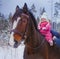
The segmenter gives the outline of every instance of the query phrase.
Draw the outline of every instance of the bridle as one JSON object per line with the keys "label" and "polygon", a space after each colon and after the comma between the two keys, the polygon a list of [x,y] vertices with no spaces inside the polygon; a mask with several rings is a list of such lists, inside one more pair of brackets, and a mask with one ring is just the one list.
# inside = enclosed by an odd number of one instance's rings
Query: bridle
{"label": "bridle", "polygon": [[[26,32],[22,33],[18,31],[15,29],[11,30],[10,33],[13,32],[19,34],[22,38],[23,39],[25,40],[27,37],[27,25],[26,23],[25,31]],[[24,16],[28,18],[29,16],[25,14],[21,13],[23,14],[20,16]],[[28,24],[28,19],[27,22]]]}
{"label": "bridle", "polygon": [[[22,39],[26,40],[28,36],[27,37],[27,33],[28,29],[27,31],[28,26],[26,24],[25,31],[24,33],[19,32],[15,29],[14,29],[10,31],[18,34],[22,37]],[[33,49],[37,49],[41,47],[45,41],[44,38],[41,43],[40,42],[39,46],[35,47],[31,47],[30,45],[26,45],[30,48]],[[24,14],[21,15],[23,16],[30,17],[28,15]],[[28,20],[27,19],[27,21],[28,21]],[[27,23],[28,25],[28,22]],[[30,36],[29,35],[29,37],[30,37]]]}

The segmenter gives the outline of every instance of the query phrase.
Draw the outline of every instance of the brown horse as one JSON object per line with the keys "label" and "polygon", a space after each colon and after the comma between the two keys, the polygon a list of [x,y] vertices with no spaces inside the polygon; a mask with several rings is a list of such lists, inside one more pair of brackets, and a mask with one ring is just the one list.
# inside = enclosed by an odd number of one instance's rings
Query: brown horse
{"label": "brown horse", "polygon": [[[11,31],[11,37],[9,43],[10,45],[16,48],[19,46],[22,41],[26,41],[24,42],[25,46],[24,55],[24,59],[60,59],[56,56],[55,58],[55,55],[58,55],[54,52],[57,51],[54,47],[54,50],[53,47],[50,47],[45,40],[45,39],[39,32],[37,28],[36,21],[33,15],[28,9],[26,4],[26,2],[24,6],[21,10],[18,5],[16,8],[16,9],[15,13],[12,18],[12,21],[13,27]],[[51,58],[51,56],[52,56],[52,57]]]}
{"label": "brown horse", "polygon": [[11,38],[9,43],[10,45],[15,47],[16,49],[18,47],[20,43],[24,40],[25,42],[24,41],[25,46],[24,57],[24,59],[38,59],[43,58],[44,59],[48,59],[48,49],[44,38],[39,32],[37,29],[36,21],[33,15],[30,11],[29,12],[26,4],[25,4],[23,8],[24,9],[20,9],[18,5],[16,8],[16,11],[12,18],[12,21],[13,27],[11,31]]}

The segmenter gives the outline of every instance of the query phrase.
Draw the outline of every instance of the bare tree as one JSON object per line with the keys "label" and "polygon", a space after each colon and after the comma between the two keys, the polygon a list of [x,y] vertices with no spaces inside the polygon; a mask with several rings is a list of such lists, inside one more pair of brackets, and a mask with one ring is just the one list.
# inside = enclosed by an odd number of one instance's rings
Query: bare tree
{"label": "bare tree", "polygon": [[36,13],[36,11],[37,13],[36,8],[34,4],[31,6],[30,12],[31,11]]}
{"label": "bare tree", "polygon": [[44,7],[40,7],[40,16],[45,12],[46,12]]}
{"label": "bare tree", "polygon": [[44,7],[41,12],[41,16],[44,12],[46,12]]}
{"label": "bare tree", "polygon": [[12,18],[12,13],[10,12],[8,18],[10,22]]}
{"label": "bare tree", "polygon": [[56,2],[55,5],[55,11],[54,16],[57,17],[59,12],[57,11],[60,10],[60,3]]}
{"label": "bare tree", "polygon": [[40,21],[39,17],[38,16],[37,19],[37,25]]}

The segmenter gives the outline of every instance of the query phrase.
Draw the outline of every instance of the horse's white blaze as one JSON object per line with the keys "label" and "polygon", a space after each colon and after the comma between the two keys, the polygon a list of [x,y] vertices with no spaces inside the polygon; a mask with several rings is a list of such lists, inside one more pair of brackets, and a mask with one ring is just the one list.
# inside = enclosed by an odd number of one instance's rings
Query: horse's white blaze
{"label": "horse's white blaze", "polygon": [[[13,47],[15,42],[14,41],[14,35],[13,37],[14,33],[13,31],[10,36],[9,44]],[[14,21],[13,24],[12,30],[15,29],[18,23],[21,18],[19,17],[18,16],[17,20]]]}
{"label": "horse's white blaze", "polygon": [[11,29],[15,29],[18,23],[21,18],[19,17],[18,16],[17,20],[15,20],[13,24],[13,28]]}

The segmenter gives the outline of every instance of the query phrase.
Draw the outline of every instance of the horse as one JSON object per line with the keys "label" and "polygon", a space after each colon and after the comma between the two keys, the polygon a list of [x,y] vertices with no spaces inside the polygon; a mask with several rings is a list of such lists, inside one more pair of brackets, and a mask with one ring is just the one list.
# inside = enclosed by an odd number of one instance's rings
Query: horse
{"label": "horse", "polygon": [[31,13],[29,9],[28,11],[28,8],[26,2],[21,10],[21,7],[20,9],[18,5],[16,8],[16,10],[13,16],[11,22],[12,20],[12,24],[13,26],[12,27],[10,41],[9,40],[9,45],[15,48],[16,48],[20,45],[23,40],[25,45],[24,53],[24,57],[23,55],[24,59],[59,59],[60,57],[59,57],[60,55],[59,51],[56,50],[60,50],[54,46],[52,47],[49,46],[49,45],[46,41],[44,37],[45,36],[41,36],[43,35],[38,31],[37,27],[36,20],[32,12]]}
{"label": "horse", "polygon": [[48,49],[47,44],[43,35],[42,37],[42,34],[40,34],[37,28],[36,20],[33,14],[31,14],[33,13],[29,11],[26,3],[25,3],[22,9],[21,8],[20,9],[18,5],[16,8],[16,10],[13,16],[11,22],[12,20],[12,24],[13,26],[12,27],[10,40],[9,43],[9,45],[15,48],[16,48],[20,45],[23,40],[25,45],[24,55],[24,59],[42,59],[40,58],[45,59],[49,59],[48,56]]}

